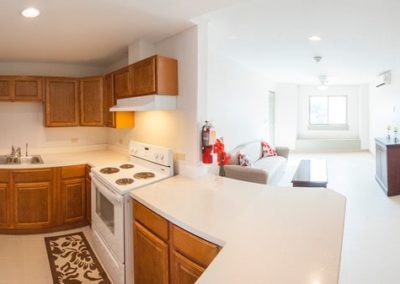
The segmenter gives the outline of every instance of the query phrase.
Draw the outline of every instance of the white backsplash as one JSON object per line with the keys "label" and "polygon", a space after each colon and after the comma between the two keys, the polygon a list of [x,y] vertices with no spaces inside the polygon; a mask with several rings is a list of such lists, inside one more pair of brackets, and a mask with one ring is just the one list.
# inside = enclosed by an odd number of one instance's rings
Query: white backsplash
{"label": "white backsplash", "polygon": [[0,102],[0,153],[8,153],[11,145],[24,149],[25,143],[29,143],[29,149],[37,151],[46,152],[60,148],[73,147],[90,146],[102,144],[107,144],[107,128],[77,127],[49,128],[45,128],[43,124],[43,107],[41,103],[33,102],[22,103],[20,102]]}

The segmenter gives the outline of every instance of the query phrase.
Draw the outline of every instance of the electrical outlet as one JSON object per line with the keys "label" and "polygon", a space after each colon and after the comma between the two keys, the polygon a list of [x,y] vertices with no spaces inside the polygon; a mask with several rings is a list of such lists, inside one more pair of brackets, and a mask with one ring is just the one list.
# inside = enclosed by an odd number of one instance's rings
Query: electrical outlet
{"label": "electrical outlet", "polygon": [[175,155],[175,160],[184,161],[185,159],[185,153],[175,153],[174,157]]}
{"label": "electrical outlet", "polygon": [[71,143],[74,144],[79,142],[79,139],[77,138],[71,138]]}
{"label": "electrical outlet", "polygon": [[125,143],[124,142],[123,139],[119,139],[118,143],[121,144]]}

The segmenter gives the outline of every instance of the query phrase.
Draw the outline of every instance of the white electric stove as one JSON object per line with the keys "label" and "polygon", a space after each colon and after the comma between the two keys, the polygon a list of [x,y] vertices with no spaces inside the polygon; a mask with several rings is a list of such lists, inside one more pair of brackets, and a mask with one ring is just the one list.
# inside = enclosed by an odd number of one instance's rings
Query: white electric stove
{"label": "white electric stove", "polygon": [[129,161],[125,163],[121,163],[92,168],[91,172],[92,180],[92,228],[94,232],[94,244],[97,252],[112,280],[115,284],[132,283],[132,260],[131,233],[132,229],[131,210],[131,203],[128,193],[133,190],[162,180],[167,178],[173,176],[173,154],[171,149],[158,146],[131,141],[129,148]]}

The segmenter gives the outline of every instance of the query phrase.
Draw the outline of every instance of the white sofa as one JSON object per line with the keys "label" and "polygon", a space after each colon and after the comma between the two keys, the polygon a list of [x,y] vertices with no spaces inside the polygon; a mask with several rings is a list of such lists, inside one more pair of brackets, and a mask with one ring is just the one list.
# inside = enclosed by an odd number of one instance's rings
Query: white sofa
{"label": "white sofa", "polygon": [[[285,147],[276,147],[277,155],[278,156],[262,157],[262,150],[261,141],[257,140],[240,145],[230,152],[231,159],[225,167],[225,171],[226,177],[236,179],[257,183],[275,185],[278,183],[284,172],[286,167],[289,153],[289,148]],[[244,167],[239,165],[238,156],[239,152],[248,156],[252,164],[252,167]]]}

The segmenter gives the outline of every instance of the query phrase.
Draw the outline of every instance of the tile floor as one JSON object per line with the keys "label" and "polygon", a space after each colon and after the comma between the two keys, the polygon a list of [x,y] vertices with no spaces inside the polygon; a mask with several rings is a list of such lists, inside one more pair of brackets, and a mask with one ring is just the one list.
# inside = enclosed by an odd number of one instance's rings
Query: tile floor
{"label": "tile floor", "polygon": [[45,245],[44,237],[56,235],[61,235],[81,231],[83,231],[90,244],[92,239],[92,234],[89,227],[83,227],[85,228],[76,229],[63,232],[59,232],[46,234],[28,235],[20,235],[16,236],[10,235],[0,235],[0,284],[51,284],[53,283]]}
{"label": "tile floor", "polygon": [[[292,154],[288,168],[282,180],[281,185],[290,185],[290,180],[301,158],[322,158],[328,161],[329,188],[341,193],[347,197],[346,219],[340,277],[340,284],[391,284],[400,283],[400,269],[398,269],[400,261],[400,197],[387,198],[375,182],[374,177],[375,165],[373,156],[368,153],[333,153],[329,154]],[[10,236],[0,235],[0,284],[22,283],[39,284],[52,283],[50,270],[43,239],[43,235],[17,236]],[[71,231],[83,231],[90,243],[91,233],[89,227]],[[54,235],[59,233],[47,234]]]}

